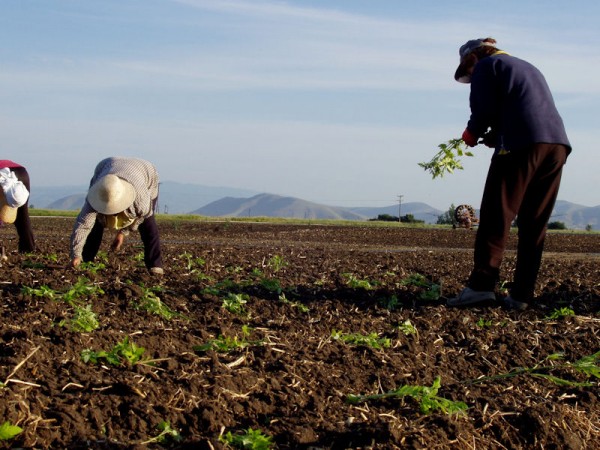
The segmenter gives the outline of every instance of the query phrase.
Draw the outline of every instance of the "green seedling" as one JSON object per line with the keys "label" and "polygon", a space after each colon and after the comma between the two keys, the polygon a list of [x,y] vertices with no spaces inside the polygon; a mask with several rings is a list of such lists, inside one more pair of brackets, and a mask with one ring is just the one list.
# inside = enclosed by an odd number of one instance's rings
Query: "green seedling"
{"label": "green seedling", "polygon": [[23,268],[34,269],[42,269],[46,268],[46,264],[40,262],[36,262],[31,260],[27,260],[23,261],[22,266]]}
{"label": "green seedling", "polygon": [[293,307],[296,308],[302,312],[305,313],[309,312],[310,310],[307,306],[299,302],[290,301],[286,296],[284,292],[279,295],[279,301],[285,304],[288,304]]}
{"label": "green seedling", "polygon": [[363,335],[358,333],[352,333],[346,334],[336,330],[332,330],[331,336],[334,340],[338,340],[353,345],[370,347],[375,349],[388,348],[391,346],[391,339],[387,338],[381,338],[375,333],[371,333],[367,335]]}
{"label": "green seedling", "polygon": [[269,267],[272,272],[272,273],[276,273],[283,269],[284,267],[288,265],[288,264],[281,255],[273,255],[267,262],[267,267]]}
{"label": "green seedling", "polygon": [[160,291],[161,287],[147,288],[143,286],[140,286],[142,290],[142,297],[133,305],[137,309],[141,309],[158,316],[166,320],[170,320],[176,317],[184,317],[174,311],[160,299],[160,297],[156,295],[155,291]]}
{"label": "green seedling", "polygon": [[181,259],[185,261],[185,268],[188,272],[193,273],[197,271],[197,268],[204,266],[206,262],[203,258],[195,257],[191,254],[187,252],[185,252],[178,256]]}
{"label": "green seedling", "polygon": [[145,264],[144,261],[144,252],[138,252],[137,254],[133,256],[133,260],[137,263],[138,266],[142,266]]}
{"label": "green seedling", "polygon": [[400,282],[401,285],[410,286],[414,286],[420,288],[421,290],[419,297],[422,300],[438,300],[441,296],[441,285],[434,283],[426,278],[424,275],[416,273],[418,274],[412,274]]}
{"label": "green seedling", "polygon": [[81,297],[92,297],[98,295],[104,294],[104,291],[99,287],[90,283],[88,279],[80,277],[77,282],[63,293],[54,290],[45,285],[35,288],[24,286],[22,287],[21,292],[25,295],[41,297],[57,300],[62,300],[72,306],[83,303],[80,300]]}
{"label": "green seedling", "polygon": [[462,139],[452,139],[447,142],[438,145],[439,150],[429,162],[422,162],[417,164],[431,174],[433,179],[438,177],[442,178],[447,173],[452,173],[456,170],[462,170],[461,158],[464,156],[473,156],[472,152],[468,151],[466,145]]}
{"label": "green seedling", "polygon": [[260,282],[261,286],[270,292],[274,292],[278,294],[282,293],[282,288],[279,280],[263,278]]}
{"label": "green seedling", "polygon": [[262,345],[263,341],[250,341],[247,339],[251,330],[246,324],[242,328],[242,338],[234,337],[233,338],[220,335],[217,339],[211,340],[205,344],[193,347],[193,350],[199,352],[204,352],[212,350],[221,353],[225,353],[257,345]]}
{"label": "green seedling", "polygon": [[374,289],[374,285],[367,280],[363,280],[356,278],[353,274],[347,273],[341,274],[346,280],[346,284],[350,287],[354,289],[359,289],[370,290]]}
{"label": "green seedling", "polygon": [[213,285],[203,289],[202,293],[206,295],[213,295],[217,296],[223,293],[235,291],[239,291],[241,287],[239,284],[228,278],[227,278]]}
{"label": "green seedling", "polygon": [[493,325],[493,321],[491,320],[487,320],[483,318],[479,318],[479,319],[476,323],[477,326],[483,328],[488,328],[492,326]]}
{"label": "green seedling", "polygon": [[106,269],[106,265],[104,263],[100,262],[88,261],[90,262],[82,262],[79,267],[81,269],[93,274],[97,274],[100,270]]}
{"label": "green seedling", "polygon": [[245,310],[244,306],[247,302],[249,297],[247,294],[240,294],[228,293],[226,297],[224,298],[222,303],[222,307],[231,313],[238,315],[245,315]]}
{"label": "green seedling", "polygon": [[32,288],[24,285],[21,289],[21,293],[24,295],[34,297],[42,297],[51,299],[55,299],[58,295],[58,292],[50,288],[47,285],[43,285],[38,288]]}
{"label": "green seedling", "polygon": [[91,303],[85,307],[75,306],[74,309],[74,313],[72,317],[69,322],[71,330],[75,332],[82,332],[80,333],[91,332],[99,327],[99,322],[95,313],[93,312]]}
{"label": "green seedling", "polygon": [[564,386],[585,387],[593,386],[594,384],[587,382],[578,382],[569,380],[552,375],[552,371],[566,370],[570,369],[580,373],[589,378],[595,378],[600,379],[600,351],[588,356],[586,356],[572,363],[567,362],[562,364],[542,365],[545,361],[557,361],[562,359],[563,355],[558,353],[547,356],[541,363],[535,364],[532,368],[522,367],[516,368],[507,373],[487,377],[483,377],[467,382],[470,384],[482,383],[487,381],[491,381],[523,375],[528,375],[548,380],[558,385]]}
{"label": "green seedling", "polygon": [[142,360],[142,357],[145,352],[145,348],[137,346],[134,342],[130,342],[129,337],[125,337],[124,340],[118,343],[109,351],[94,351],[90,349],[86,349],[82,351],[81,355],[83,362],[88,363],[97,364],[104,360],[109,364],[116,366],[122,366],[127,364],[131,366],[138,364],[151,364],[154,360]]}
{"label": "green seedling", "polygon": [[408,336],[409,335],[417,334],[417,330],[416,328],[409,319],[407,319],[401,324],[397,327],[401,332]]}
{"label": "green seedling", "polygon": [[252,428],[248,428],[245,432],[236,434],[229,432],[219,437],[219,441],[232,447],[240,449],[267,450],[273,446],[272,437],[264,435],[260,430],[253,430]]}
{"label": "green seedling", "polygon": [[158,435],[146,441],[141,443],[141,445],[146,445],[152,443],[166,444],[170,442],[179,442],[183,439],[180,434],[176,429],[172,428],[168,421],[161,421],[157,426],[159,433]]}
{"label": "green seedling", "polygon": [[9,421],[5,421],[4,423],[0,425],[0,441],[6,441],[12,439],[22,432],[24,430],[17,425],[12,425]]}
{"label": "green seedling", "polygon": [[397,309],[400,305],[401,304],[399,300],[396,295],[391,295],[393,296],[381,298],[378,300],[379,304],[389,311],[393,311]]}
{"label": "green seedling", "polygon": [[460,414],[467,410],[468,406],[464,402],[448,400],[437,395],[438,391],[441,386],[441,380],[438,375],[434,381],[431,387],[423,386],[414,386],[404,385],[397,389],[382,394],[362,395],[357,395],[351,394],[347,396],[347,401],[352,404],[357,404],[370,401],[378,401],[384,399],[409,397],[419,402],[420,411],[425,414],[436,411],[440,411],[445,414]]}
{"label": "green seedling", "polygon": [[545,317],[545,319],[550,320],[555,320],[575,315],[575,313],[573,309],[568,307],[563,307],[558,309],[554,309],[549,315]]}
{"label": "green seedling", "polygon": [[76,283],[65,292],[61,295],[61,299],[73,306],[80,302],[80,298],[84,297],[88,298],[104,294],[104,291],[100,287],[90,283],[88,279],[81,276]]}

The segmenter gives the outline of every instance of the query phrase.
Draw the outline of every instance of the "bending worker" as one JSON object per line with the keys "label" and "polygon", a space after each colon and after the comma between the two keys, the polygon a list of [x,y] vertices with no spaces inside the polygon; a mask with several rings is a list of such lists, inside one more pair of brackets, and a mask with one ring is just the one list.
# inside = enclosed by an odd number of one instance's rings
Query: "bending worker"
{"label": "bending worker", "polygon": [[157,170],[150,162],[140,159],[125,157],[110,157],[101,161],[96,167],[84,205],[76,220],[71,237],[71,265],[76,268],[82,261],[86,262],[93,261],[99,250],[105,228],[118,230],[110,249],[117,251],[121,248],[125,237],[130,231],[139,230],[144,247],[144,262],[150,272],[157,275],[163,274],[159,234],[154,214],[158,196],[159,182]]}

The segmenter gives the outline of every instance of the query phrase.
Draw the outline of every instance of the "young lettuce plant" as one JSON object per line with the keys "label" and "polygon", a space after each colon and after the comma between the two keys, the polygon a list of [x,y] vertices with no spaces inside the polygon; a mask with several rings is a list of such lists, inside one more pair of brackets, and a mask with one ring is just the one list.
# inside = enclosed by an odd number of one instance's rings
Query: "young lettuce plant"
{"label": "young lettuce plant", "polygon": [[12,425],[9,421],[6,421],[0,425],[0,441],[6,441],[12,439],[23,431],[23,429],[16,425]]}
{"label": "young lettuce plant", "polygon": [[358,333],[342,333],[341,331],[333,330],[330,336],[335,340],[339,340],[348,344],[360,346],[367,346],[375,349],[388,348],[391,346],[391,339],[387,338],[381,338],[375,333],[371,333],[367,335],[363,335]]}
{"label": "young lettuce plant", "polygon": [[273,446],[272,437],[263,435],[261,431],[248,428],[245,432],[237,434],[233,434],[229,432],[219,437],[219,441],[234,448],[243,449],[266,450],[270,449]]}
{"label": "young lettuce plant", "polygon": [[357,404],[369,401],[375,401],[390,398],[398,398],[409,397],[419,402],[420,410],[423,414],[428,414],[434,411],[440,411],[446,414],[461,414],[468,409],[467,403],[449,400],[437,395],[438,391],[441,386],[440,376],[437,376],[431,387],[423,386],[416,386],[404,385],[397,389],[382,394],[364,395],[357,395],[351,394],[347,396],[347,401],[353,404]]}

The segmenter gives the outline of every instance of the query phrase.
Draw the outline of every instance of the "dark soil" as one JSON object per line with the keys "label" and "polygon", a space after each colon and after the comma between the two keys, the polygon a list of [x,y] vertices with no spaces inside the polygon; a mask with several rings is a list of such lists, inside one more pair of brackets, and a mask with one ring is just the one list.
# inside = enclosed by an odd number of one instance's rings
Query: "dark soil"
{"label": "dark soil", "polygon": [[[33,218],[39,253],[27,255],[16,254],[16,233],[12,226],[0,228],[0,238],[10,257],[0,266],[0,421],[20,426],[23,431],[3,444],[7,448],[131,448],[151,446],[171,448],[225,449],[224,437],[256,429],[273,440],[273,448],[342,449],[349,448],[470,449],[600,449],[599,377],[600,373],[600,234],[549,234],[535,306],[523,312],[506,311],[499,303],[464,309],[447,308],[444,301],[462,288],[471,266],[474,230],[360,226],[286,225],[230,222],[159,221],[166,272],[162,278],[151,277],[140,262],[141,244],[137,235],[130,235],[120,255],[101,253],[96,265],[78,270],[69,269],[68,247],[73,218]],[[348,395],[386,394],[404,387],[432,387],[438,376],[441,383],[431,410],[424,412],[420,396],[381,396],[351,404]],[[130,342],[146,350],[134,365],[121,355],[112,365],[106,358],[84,362],[82,351],[109,352],[118,344]],[[96,315],[100,326],[89,333],[74,330],[74,313],[88,304]],[[143,308],[144,302],[157,296],[176,315],[166,318]],[[512,236],[502,271],[502,288],[510,283],[515,241]],[[246,345],[229,352],[215,348],[217,338]],[[178,443],[170,434],[157,444],[162,421],[180,434]],[[350,337],[370,336],[375,343],[346,342]],[[237,299],[241,312],[229,312],[224,303]],[[426,296],[431,283],[441,285],[441,295]],[[575,362],[591,356],[587,374]],[[463,413],[450,413],[460,401],[468,407]],[[103,250],[108,250],[112,236],[107,234]]]}

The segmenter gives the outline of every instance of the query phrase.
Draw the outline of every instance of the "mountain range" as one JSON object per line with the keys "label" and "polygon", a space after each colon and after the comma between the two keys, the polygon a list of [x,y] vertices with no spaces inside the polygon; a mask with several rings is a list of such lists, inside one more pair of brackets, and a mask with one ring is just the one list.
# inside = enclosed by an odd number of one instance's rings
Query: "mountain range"
{"label": "mountain range", "polygon": [[[158,211],[164,214],[194,214],[213,217],[272,217],[314,219],[368,220],[384,214],[397,217],[399,213],[399,204],[381,207],[344,207],[330,206],[303,200],[298,198],[258,192],[251,190],[227,187],[217,187],[166,181],[160,184]],[[31,192],[30,207],[60,210],[76,210],[82,207],[87,191],[87,186],[60,186],[46,187],[40,186]],[[600,228],[600,206],[589,207],[561,200],[556,202],[551,221],[563,222],[569,229],[584,229],[589,226],[596,230]],[[408,202],[401,205],[401,215],[411,214],[416,219],[429,223],[435,223],[438,217],[446,212],[419,202]]]}

